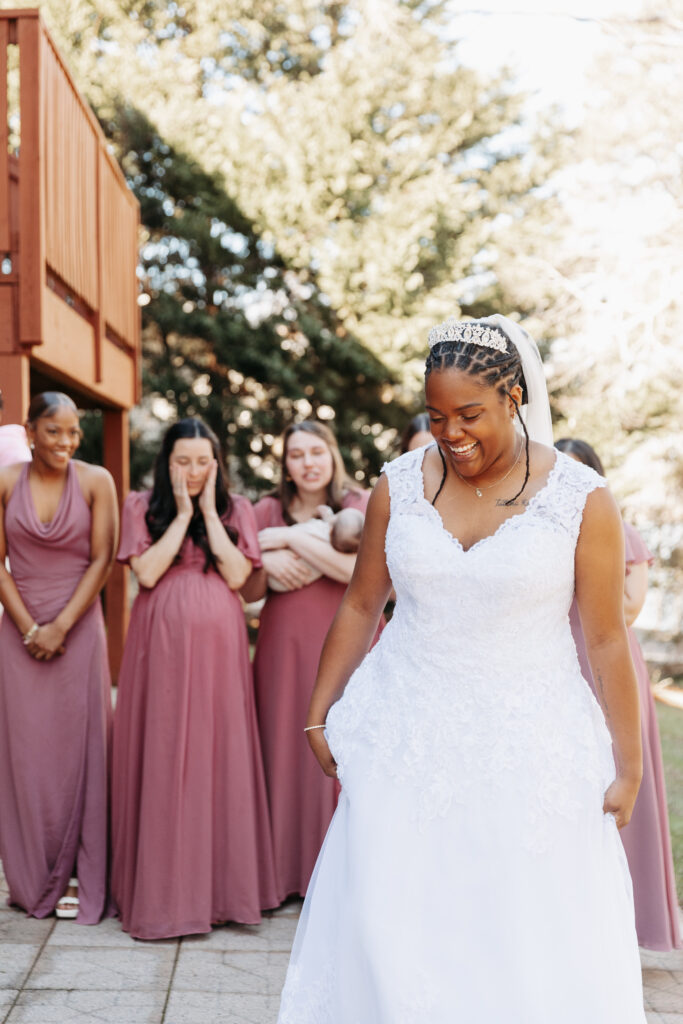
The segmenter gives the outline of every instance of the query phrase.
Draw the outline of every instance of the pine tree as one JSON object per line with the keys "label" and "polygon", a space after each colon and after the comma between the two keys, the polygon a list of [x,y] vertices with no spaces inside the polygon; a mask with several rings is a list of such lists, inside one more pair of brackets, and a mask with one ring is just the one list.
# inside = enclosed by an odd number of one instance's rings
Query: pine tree
{"label": "pine tree", "polygon": [[[145,410],[173,416],[200,415],[212,426],[232,458],[233,471],[247,488],[270,485],[273,447],[280,432],[296,416],[336,413],[335,426],[347,464],[368,476],[377,474],[382,456],[372,440],[397,422],[398,411],[382,400],[391,379],[382,363],[347,333],[311,284],[303,283],[262,240],[217,177],[202,170],[189,157],[167,146],[143,115],[126,110],[118,112],[115,123],[122,165],[139,199],[145,232],[141,255],[145,295],[153,294],[155,299],[143,308]],[[134,446],[133,476],[138,479],[149,466],[151,446]],[[144,434],[149,419],[138,415],[137,428]],[[350,390],[354,396],[352,404],[343,400]]]}

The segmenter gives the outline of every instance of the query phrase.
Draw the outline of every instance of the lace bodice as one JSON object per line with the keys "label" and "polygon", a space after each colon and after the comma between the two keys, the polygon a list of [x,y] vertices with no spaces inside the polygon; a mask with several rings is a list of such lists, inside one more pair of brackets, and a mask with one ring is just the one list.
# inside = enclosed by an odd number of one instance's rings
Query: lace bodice
{"label": "lace bodice", "polygon": [[426,818],[446,812],[452,800],[465,800],[473,783],[495,786],[502,773],[516,772],[527,794],[528,824],[538,847],[539,832],[531,827],[542,820],[544,807],[559,806],[572,815],[576,779],[601,789],[612,774],[611,744],[600,710],[581,675],[568,621],[574,590],[574,556],[587,494],[606,482],[594,472],[559,452],[545,485],[533,496],[524,512],[506,519],[498,529],[466,550],[444,527],[440,515],[424,496],[422,465],[425,449],[417,449],[384,466],[390,490],[390,517],[386,538],[386,559],[397,597],[393,618],[328,715],[328,738],[344,783],[358,745],[372,749],[372,762],[388,770],[398,782],[419,788],[421,813]]}

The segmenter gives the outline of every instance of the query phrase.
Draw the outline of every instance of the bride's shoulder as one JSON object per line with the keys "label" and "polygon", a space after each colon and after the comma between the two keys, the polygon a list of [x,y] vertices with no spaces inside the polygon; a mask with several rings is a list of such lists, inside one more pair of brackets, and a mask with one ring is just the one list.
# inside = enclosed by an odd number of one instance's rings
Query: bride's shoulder
{"label": "bride's shoulder", "polygon": [[431,457],[435,455],[431,450],[431,444],[407,452],[384,464],[380,480],[385,480],[392,497],[392,501],[407,502],[412,503],[423,490],[423,477],[427,479]]}

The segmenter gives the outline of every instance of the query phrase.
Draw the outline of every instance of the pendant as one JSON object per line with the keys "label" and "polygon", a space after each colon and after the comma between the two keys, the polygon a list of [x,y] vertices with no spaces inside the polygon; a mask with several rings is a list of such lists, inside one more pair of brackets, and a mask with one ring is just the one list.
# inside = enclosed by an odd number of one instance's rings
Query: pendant
{"label": "pendant", "polygon": [[482,498],[482,492],[479,487],[476,487],[475,490],[476,495],[478,498]]}

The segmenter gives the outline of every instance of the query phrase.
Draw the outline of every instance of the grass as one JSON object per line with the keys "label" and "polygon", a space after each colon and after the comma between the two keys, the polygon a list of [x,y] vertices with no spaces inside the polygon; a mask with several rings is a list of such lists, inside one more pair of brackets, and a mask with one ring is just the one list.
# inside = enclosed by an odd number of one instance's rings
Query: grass
{"label": "grass", "polygon": [[661,738],[666,779],[670,826],[679,902],[683,903],[683,710],[663,704],[657,701],[656,708]]}

